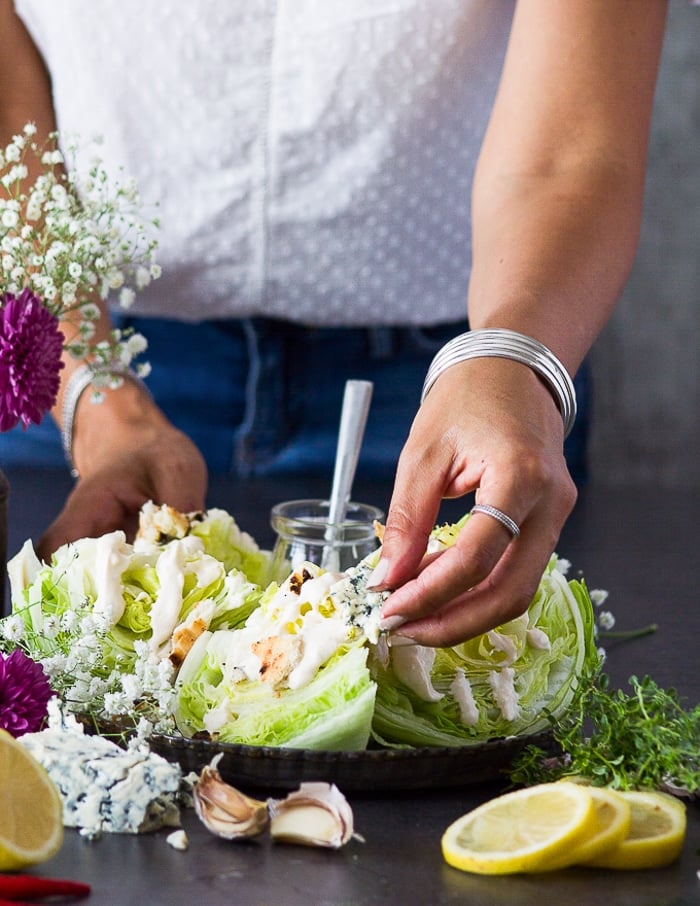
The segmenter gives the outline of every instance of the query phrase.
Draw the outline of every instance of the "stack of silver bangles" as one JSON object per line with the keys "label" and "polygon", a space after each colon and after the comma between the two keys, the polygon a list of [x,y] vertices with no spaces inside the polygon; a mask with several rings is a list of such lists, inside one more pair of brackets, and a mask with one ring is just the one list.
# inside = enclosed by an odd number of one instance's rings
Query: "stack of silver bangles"
{"label": "stack of silver bangles", "polygon": [[499,357],[514,360],[531,368],[542,378],[554,396],[564,422],[564,437],[568,436],[575,422],[577,407],[575,391],[572,379],[561,362],[548,347],[536,340],[512,330],[503,328],[474,330],[457,336],[440,349],[434,358],[428,370],[423,387],[421,398],[421,404],[437,379],[451,366],[476,357]]}

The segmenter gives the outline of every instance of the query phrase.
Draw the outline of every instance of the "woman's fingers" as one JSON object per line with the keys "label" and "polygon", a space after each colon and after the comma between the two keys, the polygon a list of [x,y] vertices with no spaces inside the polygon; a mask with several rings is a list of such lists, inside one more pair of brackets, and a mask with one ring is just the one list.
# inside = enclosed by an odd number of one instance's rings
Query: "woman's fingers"
{"label": "woman's fingers", "polygon": [[[523,525],[520,537],[507,543],[501,556],[495,546],[492,560],[485,560],[470,571],[479,558],[473,559],[465,551],[482,545],[481,536],[468,533],[469,526],[476,527],[477,517],[471,515],[456,544],[430,563],[418,576],[391,595],[384,609],[385,614],[400,613],[407,620],[396,631],[399,636],[425,645],[442,646],[457,644],[511,620],[523,613],[529,605],[556,544],[554,524],[549,517],[544,520],[535,515]],[[400,599],[402,595],[409,597],[409,603]]]}
{"label": "woman's fingers", "polygon": [[[382,558],[370,584],[393,591],[382,609],[389,626],[404,621],[399,633],[427,644],[453,644],[512,619],[527,607],[576,498],[576,490],[566,468],[562,451],[562,421],[548,392],[529,371],[511,363],[473,361],[451,369],[438,380],[418,414],[400,462],[385,531]],[[480,510],[473,512],[453,546],[431,561],[424,560],[425,545],[443,497],[458,496],[474,490]]]}

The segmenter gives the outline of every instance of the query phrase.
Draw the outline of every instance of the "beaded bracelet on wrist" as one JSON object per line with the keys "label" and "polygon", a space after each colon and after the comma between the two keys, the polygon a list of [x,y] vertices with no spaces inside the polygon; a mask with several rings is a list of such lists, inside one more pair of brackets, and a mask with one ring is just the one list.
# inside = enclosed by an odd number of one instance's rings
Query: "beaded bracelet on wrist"
{"label": "beaded bracelet on wrist", "polygon": [[128,379],[141,385],[145,386],[141,380],[132,369],[125,368],[121,370],[99,371],[87,364],[83,364],[72,373],[68,381],[64,392],[61,413],[61,438],[64,455],[69,466],[72,477],[77,479],[79,475],[78,471],[74,464],[72,452],[75,417],[78,403],[83,394],[94,381],[99,380],[101,386],[95,389],[100,389],[111,379]]}

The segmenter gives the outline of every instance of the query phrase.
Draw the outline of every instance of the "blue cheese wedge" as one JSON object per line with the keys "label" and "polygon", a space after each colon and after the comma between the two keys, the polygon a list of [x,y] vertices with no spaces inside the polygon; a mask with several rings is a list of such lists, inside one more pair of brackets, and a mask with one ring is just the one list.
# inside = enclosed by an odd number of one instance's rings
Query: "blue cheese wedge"
{"label": "blue cheese wedge", "polygon": [[83,836],[93,839],[105,833],[137,834],[180,825],[178,798],[182,777],[180,767],[145,749],[124,749],[105,737],[88,735],[72,715],[64,715],[54,707],[47,729],[19,737],[20,741],[44,767],[59,789],[63,803],[64,826],[78,828]]}

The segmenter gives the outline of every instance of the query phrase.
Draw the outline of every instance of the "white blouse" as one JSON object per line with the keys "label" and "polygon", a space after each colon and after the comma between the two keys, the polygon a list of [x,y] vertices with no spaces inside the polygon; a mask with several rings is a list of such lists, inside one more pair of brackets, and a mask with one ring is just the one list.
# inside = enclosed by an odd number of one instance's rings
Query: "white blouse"
{"label": "white blouse", "polygon": [[52,79],[59,130],[87,138],[99,133],[106,164],[135,176],[145,201],[159,204],[161,277],[138,296],[134,312],[190,320],[260,315],[319,325],[431,324],[464,318],[470,257],[470,189],[474,166],[497,84],[515,0],[169,0],[16,0],[16,7],[46,60]]}

